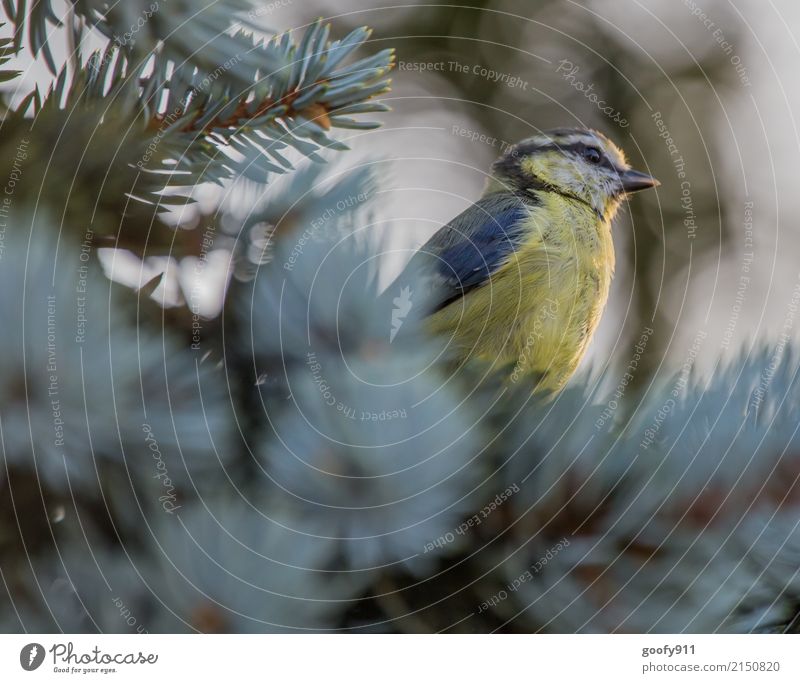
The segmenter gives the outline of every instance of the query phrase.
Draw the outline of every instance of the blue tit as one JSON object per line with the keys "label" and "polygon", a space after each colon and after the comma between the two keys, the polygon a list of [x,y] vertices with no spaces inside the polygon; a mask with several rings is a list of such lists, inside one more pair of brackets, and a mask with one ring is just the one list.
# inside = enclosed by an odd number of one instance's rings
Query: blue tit
{"label": "blue tit", "polygon": [[405,270],[385,292],[390,297],[422,288],[429,307],[427,320],[434,333],[445,335],[459,358],[479,357],[508,367],[512,382],[527,377],[533,390],[558,391],[576,370],[598,325],[607,301],[616,262],[610,226],[622,201],[632,193],[660,185],[654,177],[632,169],[621,150],[599,131],[581,129],[555,129],[538,134],[507,148],[494,163],[482,198],[438,231],[412,258]]}

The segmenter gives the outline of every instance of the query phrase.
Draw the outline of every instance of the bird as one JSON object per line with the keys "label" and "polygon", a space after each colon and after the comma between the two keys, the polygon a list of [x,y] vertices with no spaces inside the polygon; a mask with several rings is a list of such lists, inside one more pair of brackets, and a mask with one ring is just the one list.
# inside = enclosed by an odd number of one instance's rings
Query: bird
{"label": "bird", "polygon": [[[423,314],[428,330],[445,338],[459,361],[477,357],[509,369],[508,380],[515,383],[529,377],[532,392],[557,392],[576,371],[606,307],[615,264],[611,225],[622,202],[632,194],[661,184],[652,175],[632,169],[621,149],[602,133],[593,129],[560,128],[543,131],[505,148],[493,164],[482,197],[438,231],[413,255],[405,269],[383,293],[392,298],[401,293],[406,316],[409,300],[425,301]],[[397,318],[395,314],[392,338],[397,334]]]}

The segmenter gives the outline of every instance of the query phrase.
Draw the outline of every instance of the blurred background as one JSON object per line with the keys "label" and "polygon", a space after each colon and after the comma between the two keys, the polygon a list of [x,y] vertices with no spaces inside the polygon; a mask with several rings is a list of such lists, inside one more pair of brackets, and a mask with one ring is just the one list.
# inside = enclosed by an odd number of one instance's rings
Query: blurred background
{"label": "blurred background", "polygon": [[[792,326],[788,309],[797,275],[796,164],[800,133],[794,116],[800,97],[795,71],[800,52],[796,36],[800,8],[790,0],[763,3],[720,0],[533,1],[495,0],[443,4],[312,0],[259,3],[252,18],[269,31],[301,28],[321,15],[343,30],[363,25],[374,27],[370,48],[395,47],[398,53],[392,92],[382,100],[393,107],[378,131],[354,131],[343,139],[356,153],[335,158],[333,176],[367,164],[382,178],[378,215],[368,229],[386,240],[387,252],[380,281],[387,283],[429,235],[473,202],[481,193],[489,166],[505,145],[552,126],[587,126],[603,131],[624,149],[635,167],[647,170],[663,182],[658,191],[635,197],[614,226],[618,268],[608,309],[584,364],[599,368],[626,365],[643,334],[648,338],[635,382],[644,380],[669,357],[679,366],[694,344],[699,366],[709,371],[720,358],[750,347],[755,337],[773,339]],[[51,79],[41,61],[33,63],[25,52],[11,65],[25,72],[15,83],[18,100],[36,83]],[[219,311],[221,296],[203,285],[206,315]],[[143,279],[154,277],[170,260],[156,259],[144,270]],[[207,188],[200,203],[210,212],[220,195]],[[224,283],[213,271],[227,267],[222,257],[206,273],[207,282]],[[124,259],[117,259],[118,278],[127,281]],[[58,62],[64,53],[56,35],[54,53]]]}
{"label": "blurred background", "polygon": [[[62,627],[116,630],[130,605],[136,630],[360,629],[389,630],[501,630],[526,611],[518,630],[733,630],[798,629],[800,546],[796,358],[782,346],[795,335],[799,296],[796,173],[800,6],[795,2],[708,0],[487,1],[445,4],[316,0],[263,0],[248,15],[268,33],[289,30],[296,41],[318,16],[331,23],[333,39],[366,24],[374,29],[358,57],[394,47],[397,59],[379,128],[334,131],[353,151],[324,153],[327,165],[309,164],[261,183],[230,177],[190,188],[197,202],[118,231],[128,200],[119,192],[92,223],[87,208],[47,166],[50,142],[68,162],[83,156],[62,139],[62,119],[84,134],[95,124],[75,124],[70,108],[37,126],[38,157],[15,195],[31,212],[43,198],[65,214],[63,248],[78,249],[92,224],[102,265],[115,280],[146,287],[117,306],[99,281],[93,319],[114,321],[91,330],[98,388],[86,393],[76,377],[71,422],[82,430],[85,395],[95,400],[91,445],[75,439],[70,454],[86,489],[75,499],[63,480],[65,458],[47,443],[53,501],[42,498],[32,442],[52,430],[53,408],[40,391],[41,428],[32,427],[26,383],[9,369],[2,425],[14,425],[18,483],[2,485],[31,497],[24,508],[47,512],[18,530],[14,498],[0,518],[0,569],[11,593],[35,597],[41,585],[65,591]],[[516,395],[484,412],[492,388],[466,402],[425,345],[392,346],[364,294],[337,299],[346,281],[366,279],[360,253],[334,257],[302,236],[328,217],[379,245],[379,281],[387,284],[428,237],[480,197],[491,163],[507,145],[550,127],[596,127],[626,151],[633,166],[660,178],[660,188],[634,197],[613,226],[618,265],[608,308],[583,366],[604,378],[604,397],[580,377],[541,414]],[[134,166],[143,131],[118,135],[112,113],[103,121],[120,153],[133,151],[126,166],[99,144],[85,158],[96,163],[77,185],[84,193]],[[21,281],[48,301],[52,290],[72,294],[74,269],[66,268],[65,286],[43,282],[21,259],[4,258],[0,269],[13,321],[34,308],[16,295]],[[649,387],[695,368],[715,378],[715,387],[693,387],[663,426],[664,396]],[[5,86],[11,102],[19,102],[37,83],[44,91],[54,77],[26,48],[7,66],[23,73]],[[515,499],[460,544],[436,544],[478,508],[511,489]],[[495,612],[478,607],[556,547],[560,559]],[[164,514],[150,463],[153,446],[174,471],[182,512]],[[68,534],[66,561],[42,549],[42,568],[23,566],[17,540],[46,542],[54,524]],[[640,414],[624,444],[617,429],[624,416],[599,413],[634,362],[624,393]],[[407,406],[412,419],[359,423],[338,407]],[[44,264],[53,257],[50,241],[1,228],[9,254],[36,247]],[[312,347],[342,403],[330,411],[305,351]],[[106,598],[85,558],[86,549],[109,566]],[[52,30],[53,57],[60,66],[68,56],[67,31]],[[62,368],[82,368],[82,348],[68,348]],[[97,598],[90,626],[73,601]],[[109,472],[95,476],[92,445],[107,457]],[[193,323],[203,328],[202,354],[194,354]],[[131,478],[121,442],[143,470]],[[85,535],[80,519],[99,520],[95,538]],[[642,446],[658,418],[658,447]],[[161,10],[172,19],[187,7],[175,1]],[[306,265],[286,268],[298,244]],[[770,398],[748,403],[759,382]],[[167,592],[157,605],[150,595],[153,584]],[[75,565],[67,585],[59,564]],[[29,630],[53,628],[46,616]],[[63,307],[69,328],[74,301]],[[481,612],[480,625],[461,621]],[[147,27],[160,40],[158,19]]]}
{"label": "blurred background", "polygon": [[504,145],[553,126],[588,126],[604,132],[625,150],[633,164],[661,179],[659,191],[635,197],[616,224],[617,268],[610,304],[585,363],[626,365],[646,327],[652,329],[636,381],[642,381],[669,357],[667,375],[683,362],[700,332],[709,335],[699,343],[698,366],[710,371],[723,350],[723,359],[751,345],[756,337],[776,338],[784,329],[798,272],[795,255],[798,251],[796,170],[799,135],[794,113],[800,100],[796,70],[800,54],[797,38],[800,8],[790,0],[763,3],[720,0],[531,1],[523,0],[398,5],[394,2],[329,2],[316,0],[276,7],[263,22],[278,26],[302,24],[322,14],[342,24],[373,26],[375,47],[395,46],[399,55],[391,93],[384,99],[393,107],[381,129],[348,141],[367,158],[386,157],[380,207],[389,224],[392,249],[384,278],[388,279],[426,238],[480,196],[489,166]]}

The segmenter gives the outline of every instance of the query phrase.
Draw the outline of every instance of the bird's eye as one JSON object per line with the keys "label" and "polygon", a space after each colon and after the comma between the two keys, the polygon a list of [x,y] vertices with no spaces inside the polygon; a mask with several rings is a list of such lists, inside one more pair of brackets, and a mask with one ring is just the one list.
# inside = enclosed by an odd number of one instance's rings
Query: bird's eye
{"label": "bird's eye", "polygon": [[594,147],[587,147],[584,151],[584,157],[589,163],[596,164],[600,163],[602,156],[601,151]]}

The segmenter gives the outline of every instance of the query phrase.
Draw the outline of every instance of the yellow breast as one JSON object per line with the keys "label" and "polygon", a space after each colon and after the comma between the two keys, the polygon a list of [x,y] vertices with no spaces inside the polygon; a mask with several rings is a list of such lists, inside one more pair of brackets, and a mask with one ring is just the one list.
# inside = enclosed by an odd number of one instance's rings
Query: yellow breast
{"label": "yellow breast", "polygon": [[535,209],[528,221],[528,238],[510,260],[493,275],[489,283],[474,290],[432,316],[430,325],[439,333],[452,335],[452,343],[462,356],[475,356],[513,366],[510,381],[531,380],[532,372],[540,377],[535,389],[558,389],[573,374],[586,350],[605,306],[614,269],[614,254],[609,223],[599,219],[589,206],[554,193],[541,193],[542,206]]}

